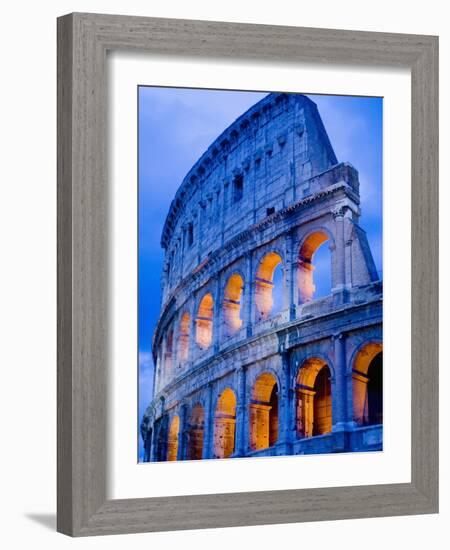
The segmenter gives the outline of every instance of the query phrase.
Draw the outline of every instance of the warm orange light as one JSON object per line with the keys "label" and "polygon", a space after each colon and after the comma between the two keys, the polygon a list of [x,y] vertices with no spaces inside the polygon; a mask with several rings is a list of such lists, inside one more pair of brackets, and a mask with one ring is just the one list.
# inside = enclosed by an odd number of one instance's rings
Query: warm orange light
{"label": "warm orange light", "polygon": [[318,248],[328,239],[327,233],[317,231],[308,236],[306,240],[303,243],[299,253],[298,278],[299,300],[301,304],[312,300],[316,289],[313,279],[314,266],[312,264],[313,257]]}
{"label": "warm orange light", "polygon": [[189,351],[189,344],[190,322],[190,318],[189,313],[185,312],[181,318],[179,335],[178,346],[178,355],[180,362],[184,362],[188,359]]}
{"label": "warm orange light", "polygon": [[261,261],[257,271],[255,285],[255,303],[259,320],[268,318],[273,307],[273,279],[275,270],[278,265],[282,263],[282,259],[279,254],[270,251]]}
{"label": "warm orange light", "polygon": [[236,397],[234,393],[230,388],[226,388],[219,397],[215,413],[214,426],[214,456],[218,458],[227,458],[234,452],[235,442],[236,408]]}
{"label": "warm orange light", "polygon": [[228,280],[224,294],[223,312],[225,327],[225,335],[232,335],[240,329],[242,325],[242,320],[240,317],[242,292],[244,283],[242,277],[238,274],[232,274]]}
{"label": "warm orange light", "polygon": [[278,440],[278,387],[275,377],[269,373],[264,373],[259,376],[254,385],[252,393],[252,401],[250,405],[250,446],[252,450],[257,450],[267,448],[273,445]]}
{"label": "warm orange light", "polygon": [[177,461],[178,447],[179,427],[180,421],[178,415],[175,415],[172,420],[169,431],[168,440],[167,461]]}
{"label": "warm orange light", "polygon": [[213,317],[213,308],[214,304],[212,296],[209,292],[202,299],[199,306],[196,322],[196,342],[202,349],[206,349],[211,345],[212,339]]}
{"label": "warm orange light", "polygon": [[330,371],[324,360],[317,358],[309,358],[302,366],[299,372],[297,380],[297,432],[304,437],[308,437],[325,434],[331,432],[332,426],[332,402],[330,378]]}

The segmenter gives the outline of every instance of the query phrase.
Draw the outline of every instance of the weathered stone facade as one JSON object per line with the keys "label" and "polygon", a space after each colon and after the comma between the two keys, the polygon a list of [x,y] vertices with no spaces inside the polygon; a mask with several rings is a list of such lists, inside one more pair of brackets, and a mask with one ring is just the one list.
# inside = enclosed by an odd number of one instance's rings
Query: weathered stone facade
{"label": "weathered stone facade", "polygon": [[[378,450],[382,449],[382,289],[365,233],[359,225],[360,209],[358,172],[348,163],[338,163],[315,104],[305,96],[296,94],[270,94],[237,119],[209,148],[188,173],[171,204],[160,242],[165,250],[161,314],[152,340],[155,365],[154,396],[141,424],[146,461]],[[326,241],[330,251],[331,295],[314,299],[314,253]],[[281,305],[274,309],[275,269],[282,268]]]}

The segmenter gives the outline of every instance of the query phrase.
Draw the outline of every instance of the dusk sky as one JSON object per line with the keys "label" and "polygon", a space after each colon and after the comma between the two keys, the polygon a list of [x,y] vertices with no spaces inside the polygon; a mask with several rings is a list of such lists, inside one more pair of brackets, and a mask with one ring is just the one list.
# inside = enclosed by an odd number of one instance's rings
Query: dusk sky
{"label": "dusk sky", "polygon": [[[152,396],[153,362],[151,354],[151,340],[160,309],[160,282],[163,254],[160,244],[161,231],[172,199],[187,172],[219,134],[250,107],[264,97],[266,93],[150,87],[139,87],[139,321],[139,423]],[[382,99],[345,96],[306,95],[316,103],[339,162],[349,162],[359,171],[362,216],[359,224],[366,230],[378,272],[382,273]],[[318,266],[327,261],[328,249],[323,245],[313,260]],[[327,282],[315,279],[319,293],[328,294]],[[142,453],[142,441],[139,437],[140,454]]]}

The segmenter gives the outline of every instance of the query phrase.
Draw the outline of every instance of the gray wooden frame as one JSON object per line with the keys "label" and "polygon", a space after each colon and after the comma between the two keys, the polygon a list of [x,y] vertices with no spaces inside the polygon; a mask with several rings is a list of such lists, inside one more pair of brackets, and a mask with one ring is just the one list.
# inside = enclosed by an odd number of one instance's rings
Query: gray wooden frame
{"label": "gray wooden frame", "polygon": [[[74,536],[297,522],[365,517],[433,513],[438,509],[438,37],[427,36],[346,31],[77,13],[58,18],[58,492],[57,527],[59,531]],[[108,189],[106,147],[106,53],[110,50],[131,50],[156,54],[227,57],[277,61],[379,65],[410,68],[412,73],[412,455],[412,483],[120,500],[106,500],[106,394],[108,323],[107,281],[108,225]]]}

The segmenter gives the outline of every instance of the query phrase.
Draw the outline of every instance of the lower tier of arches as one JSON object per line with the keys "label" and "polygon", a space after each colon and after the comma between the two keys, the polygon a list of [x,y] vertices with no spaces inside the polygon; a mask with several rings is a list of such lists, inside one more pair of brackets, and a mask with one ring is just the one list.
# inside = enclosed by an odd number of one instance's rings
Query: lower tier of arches
{"label": "lower tier of arches", "polygon": [[258,367],[237,367],[232,376],[206,385],[202,391],[166,409],[162,402],[159,412],[151,419],[142,433],[145,441],[145,461],[161,461],[215,459],[234,457],[382,450],[383,400],[383,376],[382,345],[380,339],[363,333],[363,342],[346,348],[345,337],[337,336],[330,340],[333,348],[329,355],[317,352],[305,356],[305,349],[291,350],[281,353],[275,366],[264,364]]}

